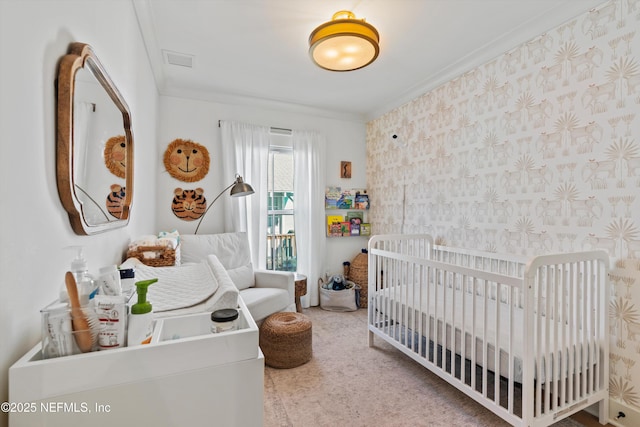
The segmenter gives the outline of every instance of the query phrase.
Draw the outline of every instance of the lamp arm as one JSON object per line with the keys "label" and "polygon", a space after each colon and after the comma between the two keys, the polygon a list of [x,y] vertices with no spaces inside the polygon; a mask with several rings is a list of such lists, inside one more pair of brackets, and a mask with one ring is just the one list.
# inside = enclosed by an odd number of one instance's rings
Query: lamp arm
{"label": "lamp arm", "polygon": [[235,185],[236,181],[234,180],[230,185],[221,191],[209,205],[205,211],[200,218],[200,219],[196,228],[194,234],[197,234],[199,228],[204,218],[208,212],[217,200],[228,190],[234,185]]}

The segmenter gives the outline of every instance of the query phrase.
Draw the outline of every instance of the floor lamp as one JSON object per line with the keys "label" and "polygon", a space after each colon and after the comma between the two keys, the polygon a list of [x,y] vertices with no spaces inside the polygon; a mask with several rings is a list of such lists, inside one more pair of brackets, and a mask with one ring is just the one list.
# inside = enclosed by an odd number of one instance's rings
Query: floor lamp
{"label": "floor lamp", "polygon": [[241,197],[249,195],[254,193],[253,188],[248,184],[244,182],[242,177],[238,174],[237,174],[234,182],[221,191],[209,205],[201,217],[195,230],[194,234],[197,234],[199,228],[203,220],[207,213],[218,199],[231,187],[230,196],[233,197]]}

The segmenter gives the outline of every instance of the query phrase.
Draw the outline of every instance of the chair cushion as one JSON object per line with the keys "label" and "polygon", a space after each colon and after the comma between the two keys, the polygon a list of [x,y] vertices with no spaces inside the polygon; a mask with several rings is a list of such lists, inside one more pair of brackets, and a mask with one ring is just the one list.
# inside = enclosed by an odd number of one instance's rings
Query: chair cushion
{"label": "chair cushion", "polygon": [[285,289],[271,288],[249,288],[241,291],[240,295],[247,307],[251,315],[256,322],[259,322],[271,314],[284,310],[290,305],[289,294]]}
{"label": "chair cushion", "polygon": [[228,233],[201,235],[181,235],[181,261],[184,263],[195,262],[199,262],[210,254],[214,254],[227,271],[233,282],[239,290],[254,286],[255,282],[248,239],[246,232],[235,232],[233,233]]}
{"label": "chair cushion", "polygon": [[251,287],[255,286],[255,277],[251,262],[247,265],[243,266],[232,269],[226,270],[229,276],[238,289],[238,290],[242,290]]}
{"label": "chair cushion", "polygon": [[181,252],[182,262],[186,263],[191,262],[199,262],[206,258],[208,254],[215,254],[224,267],[228,270],[251,264],[251,257],[248,238],[245,232],[238,232],[236,233],[228,233],[201,235],[181,235]]}

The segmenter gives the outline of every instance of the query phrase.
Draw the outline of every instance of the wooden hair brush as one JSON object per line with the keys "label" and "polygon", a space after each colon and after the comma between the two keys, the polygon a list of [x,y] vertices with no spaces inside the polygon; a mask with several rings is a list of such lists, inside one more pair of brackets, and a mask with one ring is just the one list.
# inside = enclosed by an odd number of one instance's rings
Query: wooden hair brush
{"label": "wooden hair brush", "polygon": [[72,327],[76,343],[81,352],[87,352],[91,351],[96,341],[100,325],[99,320],[95,314],[92,316],[88,309],[82,308],[80,304],[76,280],[71,272],[67,272],[65,276],[66,289],[68,293],[71,306],[71,311]]}

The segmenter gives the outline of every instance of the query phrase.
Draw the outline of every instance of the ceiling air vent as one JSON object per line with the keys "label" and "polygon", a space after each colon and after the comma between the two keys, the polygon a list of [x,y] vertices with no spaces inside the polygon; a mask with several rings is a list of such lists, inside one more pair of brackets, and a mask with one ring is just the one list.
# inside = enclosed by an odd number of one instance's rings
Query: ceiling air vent
{"label": "ceiling air vent", "polygon": [[193,67],[193,60],[194,56],[186,54],[164,50],[163,51],[163,55],[166,63],[179,66],[191,68]]}

